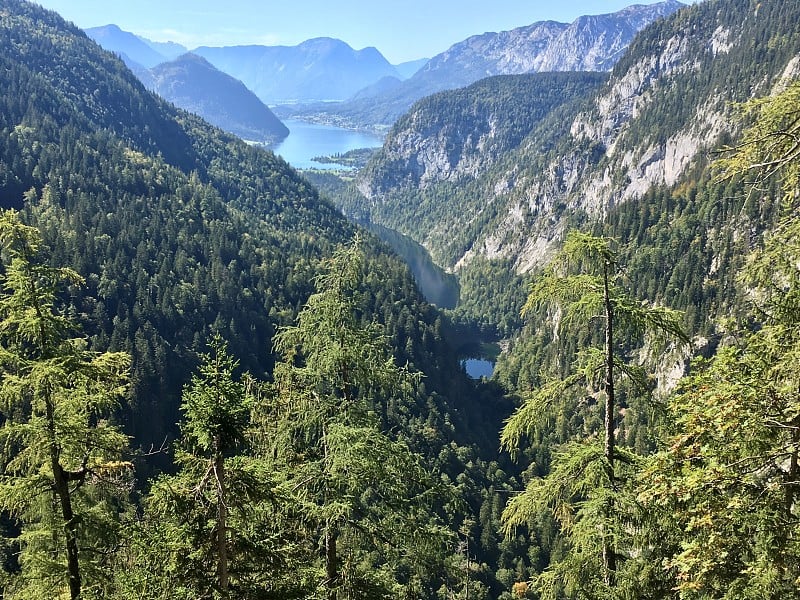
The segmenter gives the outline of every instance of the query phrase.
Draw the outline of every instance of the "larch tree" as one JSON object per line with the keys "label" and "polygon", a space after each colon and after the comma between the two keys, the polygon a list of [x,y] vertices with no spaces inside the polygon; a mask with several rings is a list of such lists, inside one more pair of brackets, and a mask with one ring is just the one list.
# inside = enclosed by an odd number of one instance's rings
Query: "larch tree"
{"label": "larch tree", "polygon": [[66,592],[72,600],[86,597],[104,586],[109,576],[107,566],[119,540],[118,516],[124,509],[131,464],[122,459],[128,440],[111,418],[128,389],[129,355],[122,353],[99,353],[88,351],[86,340],[76,336],[77,322],[58,308],[60,287],[81,285],[83,279],[71,269],[51,267],[44,261],[40,232],[22,223],[17,212],[9,211],[0,215],[0,241],[4,266],[0,304],[0,407],[3,423],[0,433],[2,456],[0,483],[0,507],[19,523],[22,534],[17,538],[19,571],[10,577],[4,591],[5,598],[62,597]]}
{"label": "larch tree", "polygon": [[663,450],[651,459],[641,483],[641,499],[651,511],[658,511],[679,535],[677,550],[664,559],[681,598],[708,598],[777,600],[800,597],[800,370],[800,182],[800,81],[775,94],[748,102],[743,110],[750,123],[737,146],[728,148],[717,164],[722,178],[741,177],[751,183],[749,193],[769,202],[770,182],[778,182],[783,191],[783,216],[752,254],[737,281],[747,310],[740,322],[729,320],[721,347],[710,361],[696,361],[694,375],[685,381],[669,405],[671,426],[667,432]]}
{"label": "larch tree", "polygon": [[609,598],[620,585],[618,581],[619,561],[634,543],[629,536],[634,511],[631,507],[630,475],[639,457],[616,442],[620,411],[619,392],[620,380],[624,380],[633,393],[648,393],[646,372],[642,365],[627,361],[627,350],[631,350],[632,340],[620,339],[619,331],[638,339],[643,334],[651,351],[663,346],[662,342],[686,342],[679,312],[635,300],[624,290],[623,277],[612,240],[572,231],[568,234],[562,250],[532,286],[522,314],[542,314],[550,310],[558,335],[573,335],[579,331],[592,332],[598,323],[602,323],[602,346],[581,349],[570,373],[564,377],[551,378],[526,399],[505,424],[501,438],[502,447],[514,453],[520,452],[526,438],[547,427],[552,405],[561,398],[576,394],[599,401],[604,409],[602,431],[582,430],[555,449],[550,472],[545,476],[532,478],[523,492],[510,500],[503,514],[504,529],[510,535],[515,528],[532,522],[548,510],[558,522],[569,549],[564,557],[555,561],[533,582],[544,598],[560,597]]}
{"label": "larch tree", "polygon": [[[410,572],[424,567],[428,555],[437,555],[448,538],[430,508],[440,489],[421,461],[404,442],[388,437],[379,427],[380,402],[408,393],[416,377],[402,367],[397,366],[380,326],[360,321],[360,287],[366,262],[357,239],[352,245],[337,248],[317,282],[317,292],[311,296],[294,325],[279,331],[274,345],[282,360],[275,366],[275,400],[263,422],[275,425],[263,439],[269,440],[264,450],[283,474],[282,486],[291,502],[290,510],[308,533],[311,548],[319,548],[322,567],[316,586],[319,594],[330,600],[359,597],[363,594],[399,594],[403,586],[413,586],[413,581],[400,585],[391,569],[403,560]],[[407,562],[414,551],[419,553],[411,563]]]}

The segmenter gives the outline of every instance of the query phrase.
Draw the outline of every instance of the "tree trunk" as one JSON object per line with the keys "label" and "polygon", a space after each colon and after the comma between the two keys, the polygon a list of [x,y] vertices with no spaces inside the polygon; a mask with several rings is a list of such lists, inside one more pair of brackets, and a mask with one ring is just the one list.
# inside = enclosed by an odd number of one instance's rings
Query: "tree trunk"
{"label": "tree trunk", "polygon": [[64,522],[64,529],[66,540],[67,561],[70,596],[70,600],[79,600],[81,595],[81,579],[79,559],[79,550],[77,536],[77,525],[71,502],[71,496],[68,476],[60,463],[60,454],[58,445],[55,438],[54,409],[51,400],[45,399],[46,415],[50,436],[50,460],[55,492],[58,497]]}
{"label": "tree trunk", "polygon": [[217,558],[218,562],[217,569],[217,575],[219,590],[223,597],[227,597],[229,582],[227,547],[227,517],[225,472],[224,457],[222,453],[220,437],[216,436],[214,441],[215,455],[215,462],[214,466],[217,485]]}
{"label": "tree trunk", "polygon": [[326,528],[325,535],[326,582],[326,586],[328,590],[328,600],[336,600],[338,583],[338,571],[337,540],[338,534],[335,524],[329,521]]}
{"label": "tree trunk", "polygon": [[[606,368],[605,389],[606,393],[605,414],[605,437],[604,454],[606,461],[607,475],[612,491],[615,487],[614,457],[615,439],[615,424],[614,420],[615,408],[613,331],[614,319],[613,307],[610,297],[608,275],[608,262],[604,266],[603,278],[604,286],[604,300],[606,316],[605,346],[606,360]],[[605,580],[606,584],[610,586],[614,585],[616,566],[616,558],[612,540],[608,538],[609,532],[605,531],[602,548],[603,560],[606,571]],[[607,521],[612,517],[614,509],[613,496],[609,496],[609,500],[606,509],[606,517]]]}

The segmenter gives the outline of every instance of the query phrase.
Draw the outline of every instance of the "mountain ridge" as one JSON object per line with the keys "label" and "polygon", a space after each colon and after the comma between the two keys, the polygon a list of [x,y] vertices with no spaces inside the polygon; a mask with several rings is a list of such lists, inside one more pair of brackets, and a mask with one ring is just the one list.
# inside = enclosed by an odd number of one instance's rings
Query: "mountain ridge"
{"label": "mountain ridge", "polygon": [[289,129],[241,82],[217,69],[202,57],[192,53],[186,53],[172,61],[161,63],[148,71],[148,87],[169,101],[184,109],[197,114],[211,123],[246,140],[268,145],[284,139],[289,133]]}
{"label": "mountain ridge", "polygon": [[202,56],[219,69],[240,80],[267,104],[285,102],[341,100],[348,98],[360,90],[386,76],[400,77],[397,71],[374,46],[355,50],[343,41],[332,38],[323,37],[307,40],[295,46],[272,46],[250,45],[219,47],[200,46],[192,51]]}
{"label": "mountain ridge", "polygon": [[[422,105],[417,105],[388,136],[385,145],[363,172],[358,184],[365,200],[349,209],[384,226],[396,228],[425,246],[439,264],[453,271],[468,269],[471,261],[511,261],[516,273],[527,273],[544,264],[557,246],[564,231],[580,223],[600,221],[616,207],[636,201],[660,186],[668,188],[682,183],[696,162],[705,160],[703,152],[718,145],[720,139],[734,135],[732,107],[757,93],[769,94],[775,85],[800,70],[800,28],[791,19],[800,19],[800,7],[793,5],[791,11],[777,2],[763,2],[756,14],[747,0],[713,0],[685,8],[641,31],[588,106],[565,112],[532,128],[520,144],[498,156],[478,156],[480,168],[445,177],[433,158],[411,166],[385,156],[395,140],[412,135]],[[427,141],[443,134],[438,145],[458,147],[458,140],[441,128],[427,132]],[[423,181],[414,175],[419,168],[432,175]],[[773,33],[768,23],[782,24]],[[462,158],[457,151],[452,165]]]}
{"label": "mountain ridge", "polygon": [[[578,70],[609,70],[636,32],[647,24],[674,12],[685,5],[675,0],[666,0],[650,5],[633,5],[615,13],[593,17],[580,17],[571,24],[544,21],[502,32],[492,32],[472,36],[432,58],[409,79],[383,93],[338,104],[315,105],[304,108],[281,107],[275,110],[281,116],[296,114],[317,120],[333,119],[355,127],[385,129],[421,98],[440,91],[462,87],[488,76],[548,71]],[[604,29],[591,26],[600,22],[606,24]]]}

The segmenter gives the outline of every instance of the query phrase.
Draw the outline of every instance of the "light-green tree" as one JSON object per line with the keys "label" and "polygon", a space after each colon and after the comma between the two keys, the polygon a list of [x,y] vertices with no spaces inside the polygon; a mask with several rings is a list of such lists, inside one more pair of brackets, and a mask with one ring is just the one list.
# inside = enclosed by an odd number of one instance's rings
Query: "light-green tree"
{"label": "light-green tree", "polygon": [[4,598],[89,598],[108,583],[110,558],[119,542],[119,514],[124,511],[131,467],[122,457],[129,440],[110,418],[127,392],[130,360],[127,354],[90,352],[84,339],[76,337],[77,321],[57,308],[61,285],[79,285],[83,281],[72,269],[51,267],[44,260],[39,231],[23,224],[17,212],[9,211],[0,215],[0,243],[4,265],[0,303],[0,389],[2,468],[0,479],[0,507],[19,523],[22,532],[17,539],[19,571],[8,576],[4,591]]}
{"label": "light-green tree", "polygon": [[[516,527],[535,522],[545,511],[550,511],[560,525],[567,549],[563,557],[555,560],[534,582],[543,597],[608,598],[628,583],[619,581],[620,558],[630,555],[636,543],[632,538],[634,518],[631,478],[639,458],[632,452],[618,445],[620,379],[624,379],[630,393],[647,394],[649,388],[644,367],[626,360],[626,353],[643,334],[651,353],[663,347],[663,342],[686,342],[678,312],[634,300],[624,289],[622,272],[611,240],[573,231],[568,234],[562,250],[532,286],[522,313],[543,314],[548,308],[558,321],[555,325],[559,336],[574,335],[580,331],[593,331],[597,323],[602,323],[602,348],[581,348],[571,372],[566,377],[550,379],[528,398],[506,423],[501,438],[503,448],[514,453],[519,451],[526,438],[547,427],[549,418],[553,415],[552,405],[562,398],[578,394],[602,402],[604,422],[602,432],[590,429],[576,432],[555,450],[549,475],[532,478],[523,492],[510,500],[503,514],[504,529],[510,535]],[[634,339],[620,340],[619,330]]]}
{"label": "light-green tree", "polygon": [[722,177],[744,177],[752,182],[750,193],[762,198],[769,193],[768,183],[777,179],[784,192],[784,216],[753,253],[737,281],[749,310],[740,324],[730,321],[720,350],[710,361],[694,364],[696,374],[687,380],[670,404],[670,426],[662,452],[652,458],[641,484],[641,500],[677,534],[676,550],[665,557],[681,598],[784,599],[800,597],[800,346],[800,221],[797,217],[800,182],[800,82],[796,82],[779,94],[747,103],[745,113],[752,120],[739,145],[732,147],[718,164]]}
{"label": "light-green tree", "polygon": [[[282,471],[282,487],[291,501],[287,509],[306,532],[311,552],[322,551],[310,564],[322,564],[320,571],[307,573],[314,592],[330,599],[399,595],[402,589],[412,594],[418,578],[412,574],[425,568],[429,557],[440,555],[448,537],[430,508],[440,489],[422,461],[402,441],[388,437],[379,427],[380,403],[409,392],[416,377],[396,364],[380,326],[360,321],[361,300],[359,290],[364,273],[365,258],[358,240],[335,251],[317,282],[317,289],[300,313],[295,325],[281,330],[274,341],[277,352],[284,358],[275,368],[275,402],[260,420],[264,425],[265,455],[272,458],[276,470]],[[403,582],[399,581],[396,571],[401,565],[407,572]]]}

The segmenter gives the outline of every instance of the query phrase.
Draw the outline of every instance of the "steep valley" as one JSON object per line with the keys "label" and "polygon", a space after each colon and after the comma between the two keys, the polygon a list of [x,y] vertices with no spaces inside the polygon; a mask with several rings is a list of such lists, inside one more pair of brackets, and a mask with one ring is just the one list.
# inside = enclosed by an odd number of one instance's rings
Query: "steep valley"
{"label": "steep valley", "polygon": [[[230,63],[272,97],[345,98],[370,77],[303,65],[302,55],[365,63],[377,82],[349,105],[362,124],[392,124],[380,149],[358,153],[361,168],[297,170],[268,149],[248,144],[150,92],[126,65],[55,13],[23,0],[0,0],[0,596],[13,600],[46,598],[101,599],[544,600],[795,600],[800,598],[800,211],[800,1],[704,0],[688,6],[669,0],[564,24],[549,22],[471,38],[430,61],[406,81],[373,49],[358,51],[324,37],[293,48],[227,47],[160,66],[181,79],[198,65],[213,87],[239,84],[209,67]],[[155,47],[103,27],[148,62]],[[464,358],[497,363],[492,374],[469,378]],[[425,94],[437,69],[460,87]],[[286,88],[265,66],[294,65]]]}
{"label": "steep valley", "polygon": [[[551,75],[506,77],[486,80],[463,90],[444,92],[419,102],[392,129],[383,148],[359,175],[358,192],[339,202],[346,214],[399,230],[422,244],[445,270],[462,274],[485,262],[508,265],[520,275],[544,265],[568,227],[595,223],[613,231],[619,211],[645,210],[648,197],[664,193],[695,194],[708,164],[708,153],[736,132],[732,127],[735,103],[745,101],[753,94],[767,94],[797,74],[800,35],[792,20],[797,4],[766,3],[755,13],[748,1],[704,3],[684,9],[640,33],[608,79],[578,75],[561,79]],[[706,223],[717,239],[709,239],[709,258],[724,244],[722,230],[731,223]],[[779,37],[770,27],[785,22]],[[547,105],[550,98],[558,98],[561,104]],[[751,39],[766,40],[756,47]]]}

